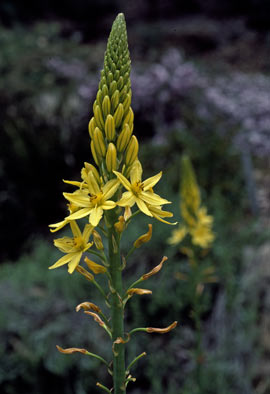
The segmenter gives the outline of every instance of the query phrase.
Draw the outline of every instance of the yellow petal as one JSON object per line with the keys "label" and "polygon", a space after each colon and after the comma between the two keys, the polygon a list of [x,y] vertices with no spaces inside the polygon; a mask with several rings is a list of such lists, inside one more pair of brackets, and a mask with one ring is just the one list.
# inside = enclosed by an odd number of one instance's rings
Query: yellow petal
{"label": "yellow petal", "polygon": [[61,258],[55,263],[51,266],[50,265],[49,269],[54,269],[59,267],[70,262],[72,260],[73,256],[74,255],[68,254],[66,255],[65,255]]}
{"label": "yellow petal", "polygon": [[90,214],[91,210],[91,208],[83,208],[81,209],[80,209],[74,213],[68,216],[66,219],[73,220],[79,219],[84,217]]}
{"label": "yellow petal", "polygon": [[115,193],[119,185],[119,183],[118,179],[114,179],[109,181],[104,185],[103,190],[103,199],[107,200],[108,199],[112,197]]}
{"label": "yellow petal", "polygon": [[132,192],[127,192],[123,193],[122,197],[117,203],[117,205],[124,207],[128,206],[131,207],[135,204],[135,199],[136,199]]}
{"label": "yellow petal", "polygon": [[52,233],[58,231],[64,227],[65,225],[69,223],[69,220],[64,219],[63,221],[53,224],[49,225],[49,227],[53,227],[55,228],[51,229],[53,228],[50,228],[50,230]]}
{"label": "yellow petal", "polygon": [[98,184],[92,171],[89,171],[88,174],[87,182],[90,194],[95,195],[97,195],[100,191],[99,185]]}
{"label": "yellow petal", "polygon": [[167,200],[162,198],[158,195],[154,193],[150,192],[145,192],[143,190],[140,194],[140,198],[144,200],[147,203],[151,205],[159,205],[168,204],[171,203]]}
{"label": "yellow petal", "polygon": [[71,275],[73,273],[76,268],[79,264],[80,260],[82,256],[82,252],[78,253],[75,254],[77,255],[74,255],[72,259],[68,264],[68,271]]}
{"label": "yellow petal", "polygon": [[74,247],[73,238],[67,237],[63,237],[54,240],[54,244],[58,249],[64,253],[69,253],[72,249]]}
{"label": "yellow petal", "polygon": [[73,220],[71,221],[70,222],[70,226],[74,237],[81,237],[82,235],[79,227],[77,223],[75,223],[77,222]]}
{"label": "yellow petal", "polygon": [[113,171],[114,173],[120,181],[125,188],[129,191],[131,190],[131,185],[127,178],[120,173],[116,171]]}
{"label": "yellow petal", "polygon": [[155,186],[156,184],[160,179],[162,175],[162,172],[160,172],[160,173],[154,176],[147,179],[148,180],[143,181],[144,186],[144,190],[146,191]]}
{"label": "yellow petal", "polygon": [[89,220],[91,224],[95,227],[98,225],[102,217],[103,213],[103,209],[100,207],[95,206],[91,211]]}
{"label": "yellow petal", "polygon": [[86,224],[84,228],[82,236],[85,242],[87,243],[89,239],[91,233],[94,228],[91,224]]}
{"label": "yellow petal", "polygon": [[90,200],[88,195],[86,195],[86,193],[81,192],[79,193],[63,193],[64,197],[69,201],[80,207],[89,207],[90,205]]}
{"label": "yellow petal", "polygon": [[138,161],[140,160],[135,160],[135,161],[132,166],[130,173],[130,176],[131,184],[138,182],[141,182],[142,174],[142,167],[140,162]]}
{"label": "yellow petal", "polygon": [[64,183],[73,185],[78,187],[81,188],[82,184],[82,182],[75,181],[71,181],[65,180],[63,178],[63,181]]}
{"label": "yellow petal", "polygon": [[114,201],[109,200],[105,202],[101,205],[101,207],[102,209],[107,210],[115,208],[116,204]]}
{"label": "yellow petal", "polygon": [[135,198],[135,201],[139,209],[145,214],[152,217],[153,216],[149,210],[147,206],[144,202],[144,201],[138,198]]}

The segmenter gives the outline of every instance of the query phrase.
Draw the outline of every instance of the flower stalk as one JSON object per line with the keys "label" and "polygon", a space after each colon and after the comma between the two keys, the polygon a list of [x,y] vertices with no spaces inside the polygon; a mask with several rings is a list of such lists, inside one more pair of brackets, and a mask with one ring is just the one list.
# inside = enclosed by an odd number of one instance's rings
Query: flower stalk
{"label": "flower stalk", "polygon": [[[171,203],[155,193],[153,189],[161,178],[162,172],[142,181],[143,168],[138,158],[139,150],[139,143],[133,132],[134,115],[131,105],[130,62],[124,14],[119,14],[113,24],[104,58],[104,65],[95,101],[93,105],[93,114],[88,126],[92,156],[95,164],[85,163],[81,171],[81,181],[63,181],[76,188],[73,192],[63,193],[68,203],[68,215],[61,221],[51,225],[51,232],[57,232],[69,224],[73,237],[64,237],[54,241],[55,245],[64,255],[49,268],[54,269],[68,263],[68,273],[76,272],[81,275],[99,291],[108,309],[109,317],[101,311],[100,307],[88,301],[82,303],[77,306],[76,311],[83,309],[84,313],[91,316],[97,324],[106,331],[111,341],[112,363],[99,356],[80,348],[58,349],[61,353],[70,354],[77,352],[97,358],[106,365],[113,378],[113,388],[110,389],[100,383],[96,385],[104,391],[116,394],[125,394],[128,383],[137,380],[129,374],[129,369],[143,356],[145,352],[135,358],[126,369],[126,346],[131,334],[140,331],[163,334],[176,327],[177,321],[165,328],[135,328],[125,335],[124,326],[124,311],[128,299],[135,295],[151,294],[152,290],[137,288],[137,285],[160,271],[164,262],[168,258],[163,258],[160,264],[128,286],[124,282],[123,272],[128,257],[152,238],[152,224],[148,224],[148,232],[138,237],[133,243],[130,253],[123,257],[121,249],[121,237],[138,214],[144,214],[161,222],[172,224],[163,219],[172,216],[172,212],[162,211],[162,205]],[[103,275],[107,280],[107,285],[100,285],[98,277]],[[88,223],[78,224],[81,219],[87,219]],[[134,205],[138,209],[132,212]]]}

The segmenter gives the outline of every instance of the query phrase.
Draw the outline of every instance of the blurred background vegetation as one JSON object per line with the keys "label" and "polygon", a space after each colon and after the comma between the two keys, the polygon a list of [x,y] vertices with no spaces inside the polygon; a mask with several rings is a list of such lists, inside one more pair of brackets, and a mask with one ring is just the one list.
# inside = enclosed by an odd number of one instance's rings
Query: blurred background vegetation
{"label": "blurred background vegetation", "polygon": [[[96,326],[75,313],[75,306],[84,300],[100,302],[93,289],[75,274],[71,277],[64,268],[50,272],[46,269],[58,258],[47,225],[62,219],[66,207],[61,193],[67,188],[61,179],[78,179],[83,161],[91,161],[87,125],[91,115],[108,34],[117,12],[125,12],[132,63],[133,106],[135,114],[135,131],[140,143],[140,156],[146,177],[163,169],[164,175],[159,187],[159,192],[171,201],[176,220],[180,218],[179,205],[180,157],[186,152],[192,160],[202,192],[203,201],[214,218],[216,241],[206,260],[215,265],[219,279],[217,283],[207,286],[203,300],[203,384],[199,393],[191,375],[194,368],[191,353],[195,338],[187,285],[176,278],[186,260],[177,247],[169,247],[166,240],[171,234],[172,227],[154,222],[152,242],[137,251],[126,270],[127,281],[151,269],[166,254],[169,258],[160,275],[154,277],[148,287],[153,290],[153,297],[134,298],[130,301],[127,326],[167,326],[171,321],[179,320],[179,327],[166,336],[140,334],[129,345],[128,358],[145,350],[148,355],[134,371],[137,381],[129,386],[129,393],[180,394],[266,394],[270,392],[270,314],[270,264],[270,179],[269,175],[270,133],[270,4],[268,0],[228,0],[156,1],[90,0],[42,1],[2,0],[0,4],[0,203],[1,209],[0,294],[0,391],[4,394],[42,394],[47,392],[69,394],[99,393],[94,384],[99,380],[110,386],[110,378],[98,362],[78,355],[66,356],[56,352],[55,345],[85,347],[106,357],[108,350],[106,339]],[[126,246],[147,230],[148,219],[139,217],[125,237]]]}

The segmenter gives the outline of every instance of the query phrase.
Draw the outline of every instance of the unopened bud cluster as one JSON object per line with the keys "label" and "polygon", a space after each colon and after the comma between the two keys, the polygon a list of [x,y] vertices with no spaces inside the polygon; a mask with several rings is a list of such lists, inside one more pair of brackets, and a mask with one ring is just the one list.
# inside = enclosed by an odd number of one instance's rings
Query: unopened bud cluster
{"label": "unopened bud cluster", "polygon": [[123,171],[128,172],[128,167],[131,167],[137,157],[139,148],[137,138],[132,134],[133,130],[134,115],[131,106],[130,60],[126,32],[124,18],[118,20],[110,34],[104,60],[104,68],[101,72],[101,78],[99,87],[93,107],[93,111],[94,115],[91,119],[88,127],[91,140],[91,149],[93,157],[97,165],[102,167],[105,172],[111,174],[121,166],[125,166]]}

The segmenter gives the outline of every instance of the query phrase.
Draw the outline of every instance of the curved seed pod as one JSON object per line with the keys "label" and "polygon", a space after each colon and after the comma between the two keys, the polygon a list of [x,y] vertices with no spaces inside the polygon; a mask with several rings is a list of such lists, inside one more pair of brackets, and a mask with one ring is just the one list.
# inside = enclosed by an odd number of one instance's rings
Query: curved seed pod
{"label": "curved seed pod", "polygon": [[94,144],[93,139],[90,144],[90,146],[93,158],[97,166],[99,166],[101,164],[101,160],[99,156],[97,155]]}
{"label": "curved seed pod", "polygon": [[105,132],[107,140],[112,141],[115,139],[115,124],[113,116],[110,114],[109,114],[106,119],[105,124]]}
{"label": "curved seed pod", "polygon": [[117,168],[117,152],[114,144],[113,143],[109,143],[106,155],[106,165],[109,172],[112,172],[116,170]]}
{"label": "curved seed pod", "polygon": [[139,146],[137,139],[133,134],[126,150],[125,162],[127,166],[130,166],[136,159],[138,154]]}
{"label": "curved seed pod", "polygon": [[122,153],[128,144],[129,143],[132,132],[127,123],[124,126],[124,127],[118,137],[117,142],[117,150]]}
{"label": "curved seed pod", "polygon": [[102,115],[101,109],[99,105],[96,105],[94,109],[94,115],[95,121],[98,127],[102,130],[104,129],[104,121]]}
{"label": "curved seed pod", "polygon": [[93,136],[94,130],[96,126],[95,120],[93,116],[89,122],[88,127],[89,134],[91,138],[92,140],[93,138]]}
{"label": "curved seed pod", "polygon": [[117,89],[112,96],[111,99],[112,109],[113,113],[117,107],[119,103],[119,92]]}
{"label": "curved seed pod", "polygon": [[111,104],[110,99],[108,95],[106,95],[103,100],[102,105],[102,110],[104,118],[106,119],[107,115],[110,114],[111,106]]}
{"label": "curved seed pod", "polygon": [[94,131],[93,136],[94,147],[97,154],[104,157],[106,153],[106,148],[102,132],[101,131],[97,126]]}
{"label": "curved seed pod", "polygon": [[118,127],[122,124],[121,123],[124,113],[123,104],[120,103],[117,108],[114,114],[115,127],[117,128]]}

